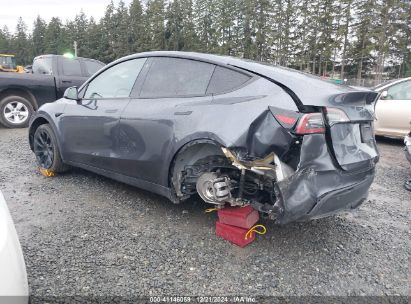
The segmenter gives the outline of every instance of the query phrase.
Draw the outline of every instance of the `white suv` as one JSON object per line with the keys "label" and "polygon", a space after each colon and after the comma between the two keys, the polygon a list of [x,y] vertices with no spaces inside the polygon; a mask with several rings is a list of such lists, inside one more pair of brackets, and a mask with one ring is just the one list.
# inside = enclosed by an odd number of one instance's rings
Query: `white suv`
{"label": "white suv", "polygon": [[375,111],[377,120],[375,122],[375,135],[394,137],[403,139],[405,135],[409,132],[409,124],[411,117],[411,77],[410,77],[389,82],[389,83],[382,84],[374,88],[374,90],[380,93],[380,97],[375,106]]}

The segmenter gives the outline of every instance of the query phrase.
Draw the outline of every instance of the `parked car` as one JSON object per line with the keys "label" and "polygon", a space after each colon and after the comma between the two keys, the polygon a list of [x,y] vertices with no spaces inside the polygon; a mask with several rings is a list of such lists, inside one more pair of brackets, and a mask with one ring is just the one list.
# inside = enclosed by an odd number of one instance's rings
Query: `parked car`
{"label": "parked car", "polygon": [[250,204],[256,209],[282,224],[297,220],[311,219],[358,207],[365,199],[373,179],[378,155],[372,127],[373,116],[372,109],[377,93],[366,89],[360,90],[327,82],[315,77],[297,71],[239,59],[205,54],[177,52],[151,52],[133,55],[117,60],[101,70],[78,89],[74,87],[67,89],[64,97],[56,102],[43,105],[33,117],[29,130],[30,146],[40,167],[55,172],[64,172],[71,164],[162,195],[177,203],[198,194],[204,201],[219,207],[227,204],[234,206]]}
{"label": "parked car", "polygon": [[411,77],[392,81],[380,85],[374,88],[374,90],[380,93],[380,97],[376,104],[375,111],[376,115],[375,128],[376,135],[394,137],[403,139],[405,135],[409,132],[409,120],[411,116]]}
{"label": "parked car", "polygon": [[62,97],[65,90],[71,86],[79,86],[98,70],[105,65],[97,60],[77,57],[72,59],[57,55],[45,55],[34,58],[30,73],[16,74],[18,73],[0,73],[0,124],[9,128],[15,128],[26,127],[33,112],[39,108],[42,104],[55,101],[57,99]]}
{"label": "parked car", "polygon": [[15,228],[6,203],[3,195],[0,190],[0,270],[0,297],[2,303],[28,303],[29,291],[25,264],[21,248]]}

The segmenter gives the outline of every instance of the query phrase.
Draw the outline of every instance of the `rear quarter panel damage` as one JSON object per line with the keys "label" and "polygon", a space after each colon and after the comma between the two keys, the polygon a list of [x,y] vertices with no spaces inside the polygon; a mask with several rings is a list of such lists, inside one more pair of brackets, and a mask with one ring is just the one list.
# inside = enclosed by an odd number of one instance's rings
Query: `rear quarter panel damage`
{"label": "rear quarter panel damage", "polygon": [[[214,96],[210,102],[193,103],[189,102],[175,106],[172,111],[184,112],[191,111],[191,115],[174,115],[168,124],[173,137],[171,142],[164,142],[164,147],[159,150],[163,151],[158,156],[158,163],[164,162],[161,179],[164,184],[168,183],[169,170],[173,157],[186,145],[198,139],[210,139],[222,146],[235,150],[244,156],[255,158],[262,158],[274,150],[279,155],[285,154],[288,149],[288,143],[292,142],[292,136],[283,130],[268,110],[268,105],[277,105],[297,112],[297,108],[289,95],[276,85],[262,78],[259,78],[245,88],[222,95]],[[254,95],[248,95],[251,91]],[[170,112],[170,110],[164,109],[164,111]],[[147,141],[146,147],[150,147]]]}

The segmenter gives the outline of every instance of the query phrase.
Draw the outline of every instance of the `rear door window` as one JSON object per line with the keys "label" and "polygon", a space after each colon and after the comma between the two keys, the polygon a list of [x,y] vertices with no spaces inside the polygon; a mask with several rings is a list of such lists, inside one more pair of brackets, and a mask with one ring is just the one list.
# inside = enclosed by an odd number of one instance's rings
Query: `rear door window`
{"label": "rear door window", "polygon": [[153,62],[143,84],[140,95],[141,98],[181,97],[190,96],[202,96],[206,94],[207,87],[210,81],[215,65],[193,60],[177,58],[156,57],[158,58],[153,58]]}
{"label": "rear door window", "polygon": [[76,59],[71,59],[62,57],[60,63],[61,61],[63,75],[66,76],[83,76],[82,73],[81,67],[80,60]]}
{"label": "rear door window", "polygon": [[97,61],[89,60],[84,60],[85,65],[86,69],[86,72],[87,76],[91,76],[92,75],[102,68],[104,65],[101,63]]}
{"label": "rear door window", "polygon": [[249,80],[251,77],[243,73],[239,72],[226,68],[217,66],[214,72],[207,90],[207,94],[218,94],[232,91],[240,87]]}

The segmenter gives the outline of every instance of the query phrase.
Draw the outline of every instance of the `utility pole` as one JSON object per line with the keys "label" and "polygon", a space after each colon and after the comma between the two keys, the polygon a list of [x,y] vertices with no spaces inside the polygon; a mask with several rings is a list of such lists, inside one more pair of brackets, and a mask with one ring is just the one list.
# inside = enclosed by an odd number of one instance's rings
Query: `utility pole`
{"label": "utility pole", "polygon": [[77,41],[74,41],[73,46],[74,44],[74,56],[77,57]]}

